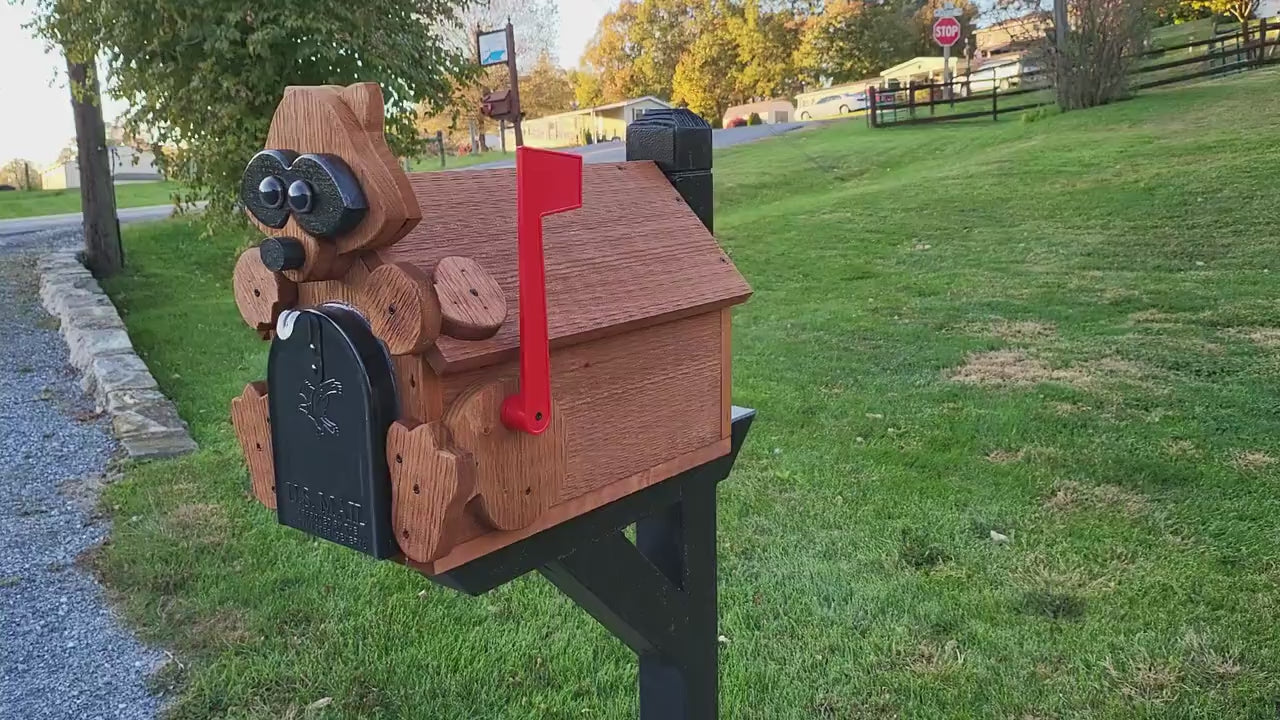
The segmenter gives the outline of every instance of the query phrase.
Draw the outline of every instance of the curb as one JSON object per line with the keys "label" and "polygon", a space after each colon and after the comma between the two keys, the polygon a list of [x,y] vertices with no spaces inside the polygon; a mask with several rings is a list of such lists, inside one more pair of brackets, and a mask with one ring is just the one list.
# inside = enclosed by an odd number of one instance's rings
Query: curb
{"label": "curb", "polygon": [[68,347],[71,364],[82,373],[81,388],[94,397],[98,411],[106,411],[111,417],[113,431],[131,460],[174,457],[195,451],[197,447],[171,401],[163,395],[146,365],[136,354],[118,312],[91,274],[79,261],[75,250],[61,250],[43,255],[37,261],[41,301],[45,309],[60,321],[60,331]]}

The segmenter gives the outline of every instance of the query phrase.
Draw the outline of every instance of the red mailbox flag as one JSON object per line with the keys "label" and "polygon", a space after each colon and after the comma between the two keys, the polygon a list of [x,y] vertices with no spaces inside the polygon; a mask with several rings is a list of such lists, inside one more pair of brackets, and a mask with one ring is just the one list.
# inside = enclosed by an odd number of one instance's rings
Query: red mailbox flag
{"label": "red mailbox flag", "polygon": [[504,399],[500,418],[507,428],[540,435],[550,426],[551,412],[550,362],[542,231],[543,216],[580,208],[582,204],[582,156],[521,146],[516,151],[520,356],[520,390]]}

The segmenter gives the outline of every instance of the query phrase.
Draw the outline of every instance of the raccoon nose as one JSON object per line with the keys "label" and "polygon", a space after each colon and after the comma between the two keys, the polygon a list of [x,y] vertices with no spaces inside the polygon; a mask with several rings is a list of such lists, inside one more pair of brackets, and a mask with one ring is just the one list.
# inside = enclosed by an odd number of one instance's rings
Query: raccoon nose
{"label": "raccoon nose", "polygon": [[270,237],[259,245],[260,258],[264,266],[274,272],[279,272],[301,268],[305,264],[306,256],[305,246],[299,241],[290,237]]}

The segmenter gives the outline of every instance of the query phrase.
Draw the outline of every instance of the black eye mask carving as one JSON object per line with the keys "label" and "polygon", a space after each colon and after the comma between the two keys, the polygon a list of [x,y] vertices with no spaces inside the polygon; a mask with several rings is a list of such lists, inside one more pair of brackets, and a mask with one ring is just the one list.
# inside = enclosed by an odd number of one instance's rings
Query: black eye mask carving
{"label": "black eye mask carving", "polygon": [[241,200],[249,211],[262,223],[273,228],[283,228],[292,214],[304,231],[316,237],[331,238],[353,229],[364,216],[368,206],[359,184],[349,167],[339,157],[328,154],[305,154],[300,156],[290,150],[262,150],[251,159],[242,177]]}

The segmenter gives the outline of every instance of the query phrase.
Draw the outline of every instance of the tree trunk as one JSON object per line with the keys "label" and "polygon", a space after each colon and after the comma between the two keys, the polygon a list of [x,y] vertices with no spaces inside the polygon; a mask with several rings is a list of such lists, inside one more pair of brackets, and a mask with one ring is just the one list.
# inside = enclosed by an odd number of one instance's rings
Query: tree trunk
{"label": "tree trunk", "polygon": [[67,66],[76,134],[85,248],[85,263],[96,277],[106,277],[118,273],[123,267],[123,254],[115,203],[115,198],[96,71],[91,72],[90,64],[73,62],[68,58]]}

